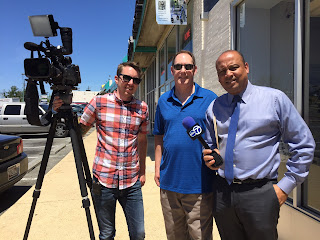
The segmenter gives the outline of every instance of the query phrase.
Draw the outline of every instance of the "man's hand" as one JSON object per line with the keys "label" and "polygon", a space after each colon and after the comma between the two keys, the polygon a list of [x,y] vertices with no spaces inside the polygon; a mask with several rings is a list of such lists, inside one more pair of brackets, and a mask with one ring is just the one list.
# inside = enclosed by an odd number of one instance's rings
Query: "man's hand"
{"label": "man's hand", "polygon": [[155,182],[158,187],[160,187],[160,173],[159,172],[155,172],[154,179]]}
{"label": "man's hand", "polygon": [[275,184],[273,186],[275,191],[278,198],[278,199],[280,206],[281,207],[283,203],[287,200],[288,196],[288,194],[287,194],[280,188]]}
{"label": "man's hand", "polygon": [[144,186],[146,179],[144,174],[139,176],[141,177],[139,179],[141,183],[141,187]]}
{"label": "man's hand", "polygon": [[146,163],[147,147],[148,143],[147,139],[147,135],[142,133],[138,133],[137,139],[138,141],[138,151],[140,168],[139,177],[141,184],[141,186],[144,186],[146,180],[145,173],[146,167]]}
{"label": "man's hand", "polygon": [[163,145],[163,135],[155,135],[154,139],[155,143],[155,171],[154,180],[157,186],[160,187],[160,168],[162,155]]}
{"label": "man's hand", "polygon": [[52,107],[54,111],[58,112],[60,107],[64,104],[63,100],[62,99],[61,100],[59,96],[55,96],[53,102]]}
{"label": "man's hand", "polygon": [[[208,149],[204,149],[203,152],[204,158],[203,156],[206,166],[212,170],[217,170],[221,167],[212,167],[212,166],[215,162],[214,157],[211,155],[210,155],[212,152],[212,150]],[[214,149],[214,151],[215,151],[219,154],[220,154],[218,149]]]}

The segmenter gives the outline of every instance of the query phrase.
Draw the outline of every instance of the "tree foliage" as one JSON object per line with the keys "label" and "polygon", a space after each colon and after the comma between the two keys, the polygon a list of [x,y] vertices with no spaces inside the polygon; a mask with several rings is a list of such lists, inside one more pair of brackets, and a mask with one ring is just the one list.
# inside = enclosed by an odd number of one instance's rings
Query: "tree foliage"
{"label": "tree foliage", "polygon": [[2,95],[4,96],[2,97],[9,98],[18,98],[21,100],[19,101],[24,101],[23,97],[24,93],[23,91],[25,90],[20,90],[15,86],[11,86],[10,90],[8,91],[3,90]]}

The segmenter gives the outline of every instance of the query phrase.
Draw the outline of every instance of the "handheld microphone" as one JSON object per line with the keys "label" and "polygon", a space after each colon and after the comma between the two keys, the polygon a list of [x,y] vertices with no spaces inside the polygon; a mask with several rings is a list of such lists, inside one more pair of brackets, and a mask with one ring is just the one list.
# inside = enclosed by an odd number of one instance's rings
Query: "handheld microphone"
{"label": "handheld microphone", "polygon": [[[210,149],[210,147],[208,145],[201,136],[201,135],[203,132],[203,131],[200,125],[196,123],[194,119],[192,117],[188,116],[189,117],[184,118],[182,122],[183,126],[187,129],[187,133],[192,140],[198,139],[202,145],[205,149]],[[215,151],[213,149],[211,154],[214,158],[215,162],[212,166],[213,167],[218,167],[222,165],[223,164],[223,160],[222,157]]]}

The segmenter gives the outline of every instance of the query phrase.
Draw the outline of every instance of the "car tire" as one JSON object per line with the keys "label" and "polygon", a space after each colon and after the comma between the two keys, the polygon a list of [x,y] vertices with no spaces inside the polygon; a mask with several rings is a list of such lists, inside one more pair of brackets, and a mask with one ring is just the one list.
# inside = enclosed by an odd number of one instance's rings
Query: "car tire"
{"label": "car tire", "polygon": [[63,138],[68,136],[69,132],[69,131],[64,123],[57,123],[55,134],[55,137],[58,138]]}

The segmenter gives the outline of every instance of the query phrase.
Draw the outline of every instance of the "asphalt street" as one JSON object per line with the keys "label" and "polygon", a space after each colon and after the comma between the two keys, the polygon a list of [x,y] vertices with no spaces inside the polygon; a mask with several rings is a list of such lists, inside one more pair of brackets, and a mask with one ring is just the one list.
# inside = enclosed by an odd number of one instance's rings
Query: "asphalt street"
{"label": "asphalt street", "polygon": [[[6,191],[0,194],[0,215],[13,205],[17,201],[34,185],[35,185],[38,178],[39,170],[42,163],[43,152],[46,144],[47,138],[47,134],[33,134],[31,135],[20,135],[23,139],[24,148],[24,152],[28,155],[29,162],[28,167],[28,173],[17,183],[13,187]],[[70,137],[64,138],[55,138],[52,146],[46,169],[46,174],[58,163],[71,151],[73,150]],[[95,128],[92,128],[85,137],[92,132]],[[46,181],[45,175],[42,182]],[[74,166],[75,172],[77,168]]]}
{"label": "asphalt street", "polygon": [[[28,165],[29,171],[36,167],[41,161],[42,159],[47,140],[47,134],[31,134],[27,135],[20,135],[23,139],[23,148],[28,157]],[[54,138],[54,140],[52,146],[50,155],[50,159],[54,156],[58,154],[62,149],[69,145],[71,141],[70,137],[65,137],[67,138]]]}

